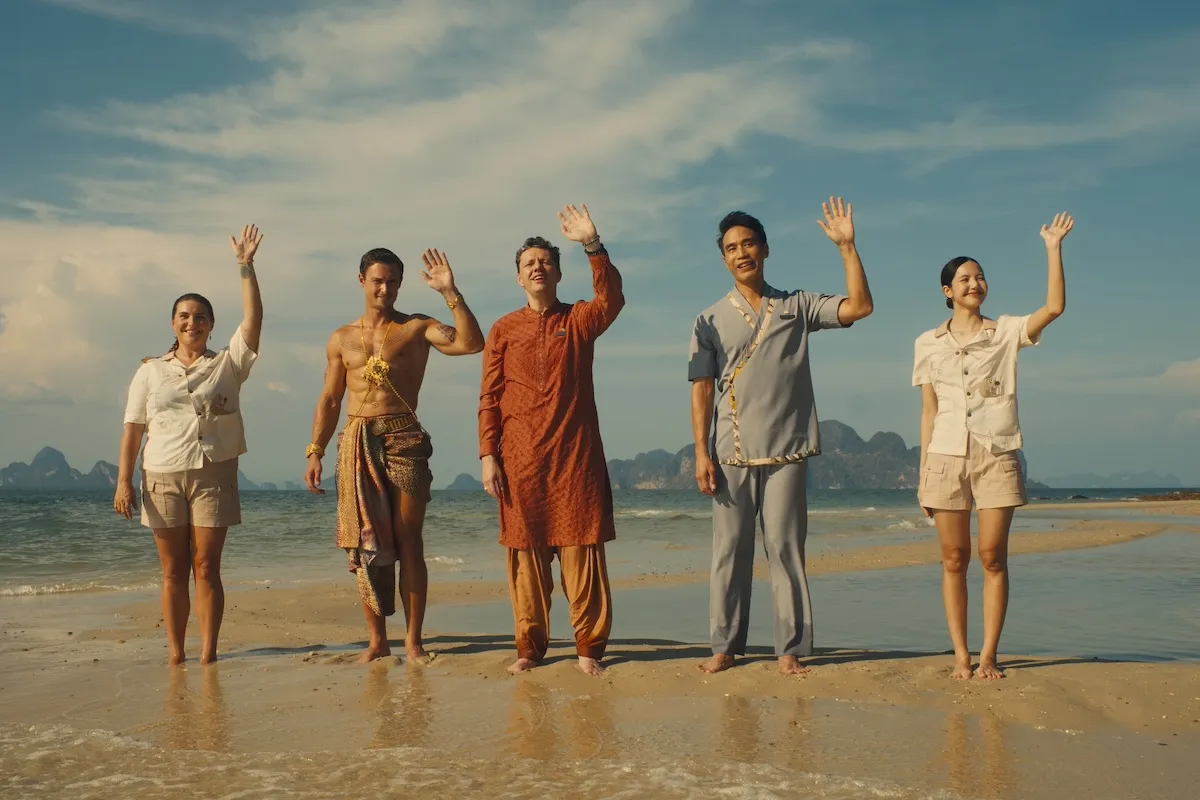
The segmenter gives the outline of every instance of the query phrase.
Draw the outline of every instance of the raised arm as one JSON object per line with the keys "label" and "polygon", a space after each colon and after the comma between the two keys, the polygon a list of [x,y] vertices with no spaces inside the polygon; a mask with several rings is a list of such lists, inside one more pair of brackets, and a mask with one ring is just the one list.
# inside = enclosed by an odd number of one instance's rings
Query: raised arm
{"label": "raised arm", "polygon": [[307,467],[305,474],[305,481],[308,491],[317,494],[325,494],[320,487],[322,476],[322,458],[336,428],[341,412],[341,405],[346,389],[347,375],[343,357],[340,331],[336,331],[329,340],[326,351],[327,361],[323,387],[315,408],[311,442],[306,450]]}
{"label": "raised arm", "polygon": [[852,216],[852,204],[844,203],[842,198],[831,198],[821,205],[826,219],[817,221],[830,240],[837,245],[842,258],[846,275],[847,297],[838,305],[838,323],[845,326],[870,315],[873,310],[873,301],[861,259],[856,248],[855,233]]}
{"label": "raised arm", "polygon": [[1045,327],[1064,313],[1066,303],[1064,270],[1062,256],[1062,241],[1073,227],[1073,218],[1065,212],[1057,214],[1050,225],[1043,225],[1040,233],[1046,245],[1048,266],[1048,280],[1046,304],[1031,315],[1027,325],[1027,337],[1035,342]]}
{"label": "raised arm", "polygon": [[467,355],[480,352],[484,346],[484,338],[478,321],[455,286],[454,277],[447,258],[439,250],[427,249],[422,256],[425,269],[421,274],[428,285],[442,295],[453,315],[454,327],[431,320],[426,329],[426,341],[441,353],[448,355]]}
{"label": "raised arm", "polygon": [[251,351],[258,353],[259,349],[263,317],[263,309],[260,291],[254,266],[254,257],[263,237],[255,225],[245,225],[239,238],[230,237],[233,250],[238,263],[240,272],[243,315],[241,326],[242,335]]}
{"label": "raised arm", "polygon": [[586,205],[582,204],[579,209],[569,204],[558,215],[562,232],[568,239],[582,244],[589,259],[593,280],[593,299],[581,304],[581,318],[585,333],[588,338],[598,337],[611,326],[624,306],[623,284],[621,275],[613,265],[601,241]]}

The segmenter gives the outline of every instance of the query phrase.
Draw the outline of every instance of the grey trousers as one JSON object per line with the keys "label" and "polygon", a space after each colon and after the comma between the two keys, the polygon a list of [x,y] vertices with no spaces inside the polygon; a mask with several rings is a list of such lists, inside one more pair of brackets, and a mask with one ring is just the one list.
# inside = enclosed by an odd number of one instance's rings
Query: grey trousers
{"label": "grey trousers", "polygon": [[810,594],[805,571],[805,545],[807,532],[806,461],[784,465],[745,467],[718,465],[718,485],[713,507],[713,551],[710,584],[710,636],[714,654],[744,655],[748,636],[756,531],[761,526],[769,569],[774,619],[774,645],[776,655],[809,656],[813,651],[813,632]]}

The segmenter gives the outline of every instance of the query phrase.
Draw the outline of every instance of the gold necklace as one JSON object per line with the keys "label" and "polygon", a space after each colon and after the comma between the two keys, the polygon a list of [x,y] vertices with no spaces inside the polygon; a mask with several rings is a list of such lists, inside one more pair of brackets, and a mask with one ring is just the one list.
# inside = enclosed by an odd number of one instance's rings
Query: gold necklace
{"label": "gold necklace", "polygon": [[[363,371],[363,377],[368,385],[368,391],[365,393],[357,415],[360,416],[371,390],[386,385],[401,402],[409,414],[414,413],[407,402],[391,382],[388,375],[391,366],[378,355],[368,355]],[[379,354],[384,352],[394,320],[390,320],[385,330],[383,340],[380,347]],[[364,354],[368,353],[365,338],[365,321],[360,317],[360,338]],[[377,406],[378,402],[373,402],[372,406]]]}
{"label": "gold necklace", "polygon": [[[363,377],[371,388],[377,388],[386,381],[390,366],[379,355],[369,354],[364,368]],[[365,321],[360,317],[360,337],[364,354],[368,354],[365,338]],[[394,320],[390,320],[386,328],[379,352],[384,352]]]}

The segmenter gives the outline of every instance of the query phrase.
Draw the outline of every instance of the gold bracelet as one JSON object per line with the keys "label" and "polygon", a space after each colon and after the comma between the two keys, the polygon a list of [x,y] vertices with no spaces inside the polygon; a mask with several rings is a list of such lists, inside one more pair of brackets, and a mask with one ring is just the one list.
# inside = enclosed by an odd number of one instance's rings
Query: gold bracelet
{"label": "gold bracelet", "polygon": [[318,455],[318,457],[323,458],[325,454],[325,449],[319,445],[313,443],[309,443],[306,448],[305,453],[305,457],[307,458],[314,454]]}
{"label": "gold bracelet", "polygon": [[457,306],[463,299],[463,297],[460,292],[456,292],[456,295],[452,298],[445,300],[446,304],[449,310],[453,311]]}

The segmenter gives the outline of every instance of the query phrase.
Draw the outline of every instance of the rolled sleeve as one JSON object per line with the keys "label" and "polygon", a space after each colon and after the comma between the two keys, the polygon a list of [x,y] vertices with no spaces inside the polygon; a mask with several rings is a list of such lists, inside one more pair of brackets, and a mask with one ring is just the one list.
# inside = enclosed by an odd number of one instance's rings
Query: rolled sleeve
{"label": "rolled sleeve", "polygon": [[248,378],[250,371],[258,356],[248,345],[242,333],[241,324],[235,330],[231,338],[229,348],[229,355],[235,371],[240,382],[244,382]]}
{"label": "rolled sleeve", "polygon": [[129,387],[123,423],[145,425],[148,421],[147,407],[149,398],[149,377],[147,373],[147,366],[143,365],[135,374]]}
{"label": "rolled sleeve", "polygon": [[1042,331],[1036,337],[1031,338],[1028,333],[1028,325],[1032,314],[1019,317],[1013,317],[1013,324],[1017,326],[1017,333],[1018,349],[1039,345],[1042,337]]}
{"label": "rolled sleeve", "polygon": [[709,334],[709,324],[701,317],[696,320],[690,344],[688,368],[688,379],[690,383],[700,379],[717,378],[718,369],[716,353]]}
{"label": "rolled sleeve", "polygon": [[851,326],[843,325],[838,316],[838,312],[841,302],[848,299],[846,296],[800,292],[800,298],[805,305],[805,314],[809,330],[838,329]]}

